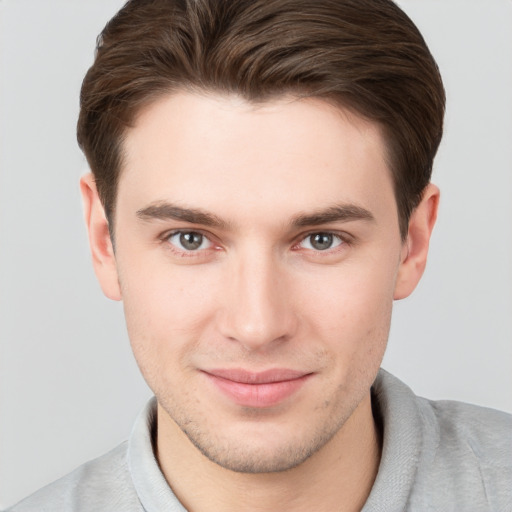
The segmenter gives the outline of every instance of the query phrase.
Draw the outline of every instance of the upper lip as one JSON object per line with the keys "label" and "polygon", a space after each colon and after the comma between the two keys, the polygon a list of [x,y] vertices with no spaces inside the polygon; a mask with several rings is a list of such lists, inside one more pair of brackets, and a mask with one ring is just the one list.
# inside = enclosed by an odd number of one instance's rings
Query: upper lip
{"label": "upper lip", "polygon": [[311,372],[280,368],[256,372],[243,369],[218,369],[204,370],[204,372],[213,376],[240,383],[247,384],[265,384],[293,380],[300,378],[310,374]]}

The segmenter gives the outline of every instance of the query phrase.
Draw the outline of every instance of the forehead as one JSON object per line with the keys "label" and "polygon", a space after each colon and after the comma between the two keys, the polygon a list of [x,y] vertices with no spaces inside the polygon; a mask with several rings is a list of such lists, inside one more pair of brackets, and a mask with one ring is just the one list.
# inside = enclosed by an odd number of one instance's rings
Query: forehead
{"label": "forehead", "polygon": [[376,124],[321,100],[286,97],[255,105],[236,96],[202,95],[183,92],[163,97],[144,109],[126,135],[124,164],[120,179],[118,199],[142,203],[170,200],[214,210],[221,215],[233,213],[233,205],[238,207],[237,216],[253,215],[259,212],[271,213],[279,205],[281,213],[292,215],[298,210],[311,209],[342,202],[371,204],[393,196],[391,175],[386,162],[386,152],[380,127]]}

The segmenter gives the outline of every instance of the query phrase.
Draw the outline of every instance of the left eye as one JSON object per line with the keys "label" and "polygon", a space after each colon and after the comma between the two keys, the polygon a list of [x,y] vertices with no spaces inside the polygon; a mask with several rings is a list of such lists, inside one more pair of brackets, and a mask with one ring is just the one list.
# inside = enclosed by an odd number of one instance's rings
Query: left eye
{"label": "left eye", "polygon": [[192,232],[177,232],[168,237],[168,241],[174,246],[180,250],[185,251],[196,251],[204,249],[211,247],[211,243],[207,237],[200,233],[191,231]]}
{"label": "left eye", "polygon": [[324,251],[341,245],[343,241],[340,236],[336,235],[332,233],[327,233],[320,232],[309,235],[301,241],[299,245],[303,248],[318,251]]}

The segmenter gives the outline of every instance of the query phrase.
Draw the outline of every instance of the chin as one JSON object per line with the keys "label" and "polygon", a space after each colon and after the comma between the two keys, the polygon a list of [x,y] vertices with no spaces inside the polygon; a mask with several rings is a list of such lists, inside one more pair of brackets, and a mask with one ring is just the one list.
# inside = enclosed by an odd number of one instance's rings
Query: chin
{"label": "chin", "polygon": [[238,473],[253,474],[274,473],[287,471],[300,465],[319,449],[319,447],[291,446],[275,448],[267,446],[262,449],[256,446],[250,447],[243,447],[239,446],[231,447],[227,447],[222,451],[217,447],[205,446],[194,443],[204,456],[212,462],[225,469]]}
{"label": "chin", "polygon": [[335,435],[342,425],[331,425],[330,429],[324,428],[313,433],[303,432],[282,432],[276,431],[276,427],[250,429],[252,432],[245,431],[221,438],[217,435],[209,435],[198,431],[194,428],[184,427],[182,430],[195,447],[209,460],[225,469],[238,473],[255,474],[284,472],[299,466],[324,447]]}

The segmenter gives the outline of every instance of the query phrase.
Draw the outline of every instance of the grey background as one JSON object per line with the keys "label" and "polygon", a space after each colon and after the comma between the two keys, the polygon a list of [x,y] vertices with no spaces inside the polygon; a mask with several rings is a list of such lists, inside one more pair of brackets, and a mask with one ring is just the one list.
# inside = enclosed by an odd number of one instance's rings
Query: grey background
{"label": "grey background", "polygon": [[[136,414],[150,394],[131,356],[120,305],[103,298],[91,268],[78,190],[78,178],[87,166],[74,141],[80,82],[92,60],[95,36],[123,2],[119,0],[0,0],[0,506],[7,506],[126,438]],[[446,134],[437,160],[434,181],[442,188],[442,203],[426,275],[412,298],[396,303],[389,348],[383,366],[407,382],[418,394],[438,399],[451,398],[512,411],[512,41],[512,2],[508,0],[403,0],[399,3],[420,27],[441,68],[448,94]]]}

